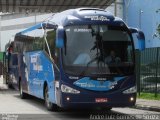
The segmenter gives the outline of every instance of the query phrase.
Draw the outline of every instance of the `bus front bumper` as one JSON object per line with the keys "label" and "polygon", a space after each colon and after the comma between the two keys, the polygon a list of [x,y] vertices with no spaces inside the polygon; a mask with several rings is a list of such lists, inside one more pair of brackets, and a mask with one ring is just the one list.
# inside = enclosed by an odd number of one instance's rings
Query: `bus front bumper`
{"label": "bus front bumper", "polygon": [[109,94],[100,93],[88,94],[73,94],[61,93],[61,103],[60,107],[65,108],[95,108],[100,107],[104,108],[111,107],[127,107],[134,106],[136,101],[136,93],[128,94],[124,94],[121,92],[115,92],[117,93]]}

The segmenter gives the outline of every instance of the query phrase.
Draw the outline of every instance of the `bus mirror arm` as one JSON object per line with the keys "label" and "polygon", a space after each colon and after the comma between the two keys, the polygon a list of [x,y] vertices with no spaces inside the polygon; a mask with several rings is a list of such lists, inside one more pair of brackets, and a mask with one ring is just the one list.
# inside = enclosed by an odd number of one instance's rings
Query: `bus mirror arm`
{"label": "bus mirror arm", "polygon": [[143,32],[142,31],[137,29],[138,28],[129,28],[131,33],[134,34],[132,33],[137,33],[137,37],[138,39],[142,39],[145,40],[145,36]]}
{"label": "bus mirror arm", "polygon": [[130,32],[133,33],[137,33],[138,31],[138,29],[136,28],[129,27]]}

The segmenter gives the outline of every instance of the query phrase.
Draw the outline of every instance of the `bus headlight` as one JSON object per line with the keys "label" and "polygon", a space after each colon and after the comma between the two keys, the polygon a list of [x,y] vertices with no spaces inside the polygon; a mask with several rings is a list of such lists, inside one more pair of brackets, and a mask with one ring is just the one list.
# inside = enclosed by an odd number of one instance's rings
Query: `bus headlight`
{"label": "bus headlight", "polygon": [[81,92],[77,90],[70,87],[66,85],[63,85],[62,83],[61,87],[61,91],[65,93],[80,94],[79,93]]}
{"label": "bus headlight", "polygon": [[137,86],[134,86],[122,92],[125,94],[137,93],[135,92],[137,92],[136,87]]}

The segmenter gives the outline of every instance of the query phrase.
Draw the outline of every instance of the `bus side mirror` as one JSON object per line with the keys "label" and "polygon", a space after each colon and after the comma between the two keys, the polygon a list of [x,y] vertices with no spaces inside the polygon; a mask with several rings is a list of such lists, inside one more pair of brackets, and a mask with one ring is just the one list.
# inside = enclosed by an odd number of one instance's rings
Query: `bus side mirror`
{"label": "bus side mirror", "polygon": [[[130,28],[130,30],[133,35],[135,32],[138,40],[137,44],[139,45],[134,45],[139,47],[137,48],[141,51],[145,49],[145,36],[143,32],[135,28]],[[134,43],[136,43],[135,41]]]}
{"label": "bus side mirror", "polygon": [[141,50],[141,51],[145,49],[145,37],[143,32],[142,31],[138,31],[138,35],[137,35],[139,46],[139,50]]}
{"label": "bus side mirror", "polygon": [[65,32],[63,27],[61,26],[60,25],[57,29],[56,34],[56,47],[59,48],[63,48],[64,46],[64,38]]}

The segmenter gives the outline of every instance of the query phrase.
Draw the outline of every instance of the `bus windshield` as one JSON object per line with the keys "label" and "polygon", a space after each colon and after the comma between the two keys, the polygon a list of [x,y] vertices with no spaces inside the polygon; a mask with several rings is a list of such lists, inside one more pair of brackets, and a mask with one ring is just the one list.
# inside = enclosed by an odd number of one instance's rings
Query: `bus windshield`
{"label": "bus windshield", "polygon": [[66,34],[65,47],[62,52],[63,56],[63,66],[66,73],[74,75],[92,76],[113,75],[126,75],[133,74],[134,70],[134,62],[133,45],[131,36],[127,30],[121,26],[99,25],[77,25],[75,26],[67,26],[65,29]]}

